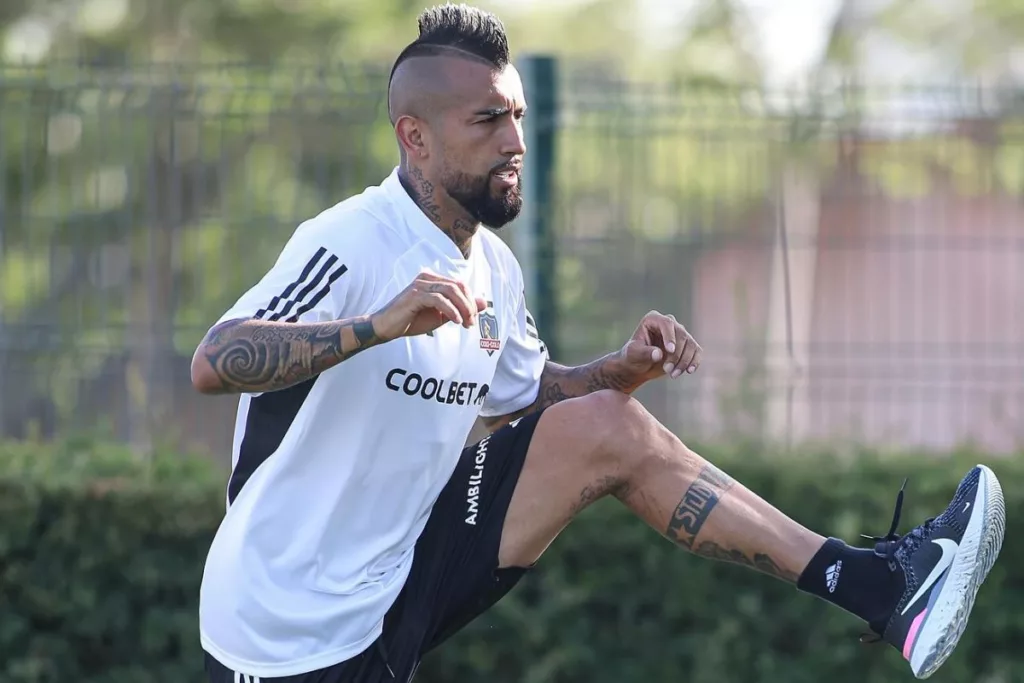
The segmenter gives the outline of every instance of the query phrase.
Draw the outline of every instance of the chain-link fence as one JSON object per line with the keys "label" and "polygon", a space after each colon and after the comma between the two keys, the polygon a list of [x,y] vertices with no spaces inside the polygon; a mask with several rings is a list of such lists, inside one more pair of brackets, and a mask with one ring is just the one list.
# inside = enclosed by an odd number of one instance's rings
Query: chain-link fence
{"label": "chain-link fence", "polygon": [[[1018,443],[1024,409],[1024,232],[1024,107],[1020,93],[954,88],[882,92],[844,87],[797,94],[621,82],[600,71],[562,64],[557,119],[536,124],[555,127],[553,215],[561,361],[579,362],[619,347],[649,307],[674,313],[692,329],[707,351],[700,375],[650,386],[642,395],[653,411],[686,438],[760,434],[797,439],[842,438],[942,447],[970,438],[1000,451]],[[234,420],[234,399],[201,397],[190,388],[188,361],[209,324],[268,267],[297,223],[384,177],[398,158],[383,106],[387,67],[262,70],[258,67],[89,69],[60,64],[43,68],[0,67],[0,425],[7,436],[99,430],[146,448],[159,439],[227,454]],[[515,246],[519,225],[503,233]]]}
{"label": "chain-link fence", "polygon": [[699,376],[651,386],[644,398],[684,439],[760,435],[797,441],[844,439],[901,447],[947,448],[969,440],[998,451],[1014,449],[1024,438],[1024,362],[1020,355],[1024,327],[1024,92],[963,87],[880,90],[844,85],[801,93],[674,86],[649,87],[575,69],[562,77],[557,213],[563,346],[576,361],[618,346],[649,307],[672,312],[694,332],[707,353]]}

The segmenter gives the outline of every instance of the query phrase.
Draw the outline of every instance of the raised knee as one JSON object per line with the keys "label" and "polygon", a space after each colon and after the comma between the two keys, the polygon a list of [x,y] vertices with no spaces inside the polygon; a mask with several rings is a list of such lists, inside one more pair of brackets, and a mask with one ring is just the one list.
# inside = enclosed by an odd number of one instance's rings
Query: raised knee
{"label": "raised knee", "polygon": [[649,418],[649,414],[639,401],[629,395],[613,390],[600,390],[587,395],[580,399],[585,405],[590,414],[604,423],[617,422],[618,428],[644,422]]}
{"label": "raised knee", "polygon": [[577,399],[572,407],[574,421],[592,444],[590,451],[595,457],[619,459],[641,451],[634,447],[654,433],[656,426],[655,420],[639,401],[618,391],[601,390]]}

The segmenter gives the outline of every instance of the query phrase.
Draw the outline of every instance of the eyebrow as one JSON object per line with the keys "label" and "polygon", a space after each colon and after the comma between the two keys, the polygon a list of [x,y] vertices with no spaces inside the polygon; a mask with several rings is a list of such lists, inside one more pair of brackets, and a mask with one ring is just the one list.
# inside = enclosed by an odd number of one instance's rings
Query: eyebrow
{"label": "eyebrow", "polygon": [[[474,113],[474,116],[495,117],[505,116],[513,110],[509,107],[502,106],[504,107],[492,107],[480,110]],[[520,108],[524,113],[528,107],[524,106]]]}

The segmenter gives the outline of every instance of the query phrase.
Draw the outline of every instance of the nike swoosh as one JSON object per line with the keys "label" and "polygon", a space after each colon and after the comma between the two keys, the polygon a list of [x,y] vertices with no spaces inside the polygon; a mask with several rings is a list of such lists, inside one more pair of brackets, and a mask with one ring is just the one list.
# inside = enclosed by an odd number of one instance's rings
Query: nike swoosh
{"label": "nike swoosh", "polygon": [[939,546],[942,551],[942,555],[932,570],[926,578],[920,585],[918,590],[908,603],[901,614],[905,615],[916,602],[920,599],[951,565],[958,549],[958,544],[954,541],[950,539],[938,539],[931,542]]}

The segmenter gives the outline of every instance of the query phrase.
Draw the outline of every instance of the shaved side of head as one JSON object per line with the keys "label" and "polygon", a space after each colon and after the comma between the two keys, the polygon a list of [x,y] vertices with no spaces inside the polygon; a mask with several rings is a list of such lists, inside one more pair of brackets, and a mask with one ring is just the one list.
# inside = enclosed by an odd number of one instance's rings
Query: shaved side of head
{"label": "shaved side of head", "polygon": [[388,96],[389,118],[394,125],[401,116],[411,116],[430,122],[444,112],[446,104],[452,103],[450,94],[454,85],[449,68],[454,60],[465,60],[491,66],[490,62],[474,54],[455,48],[431,46],[430,50],[404,60],[395,67],[391,79]]}

